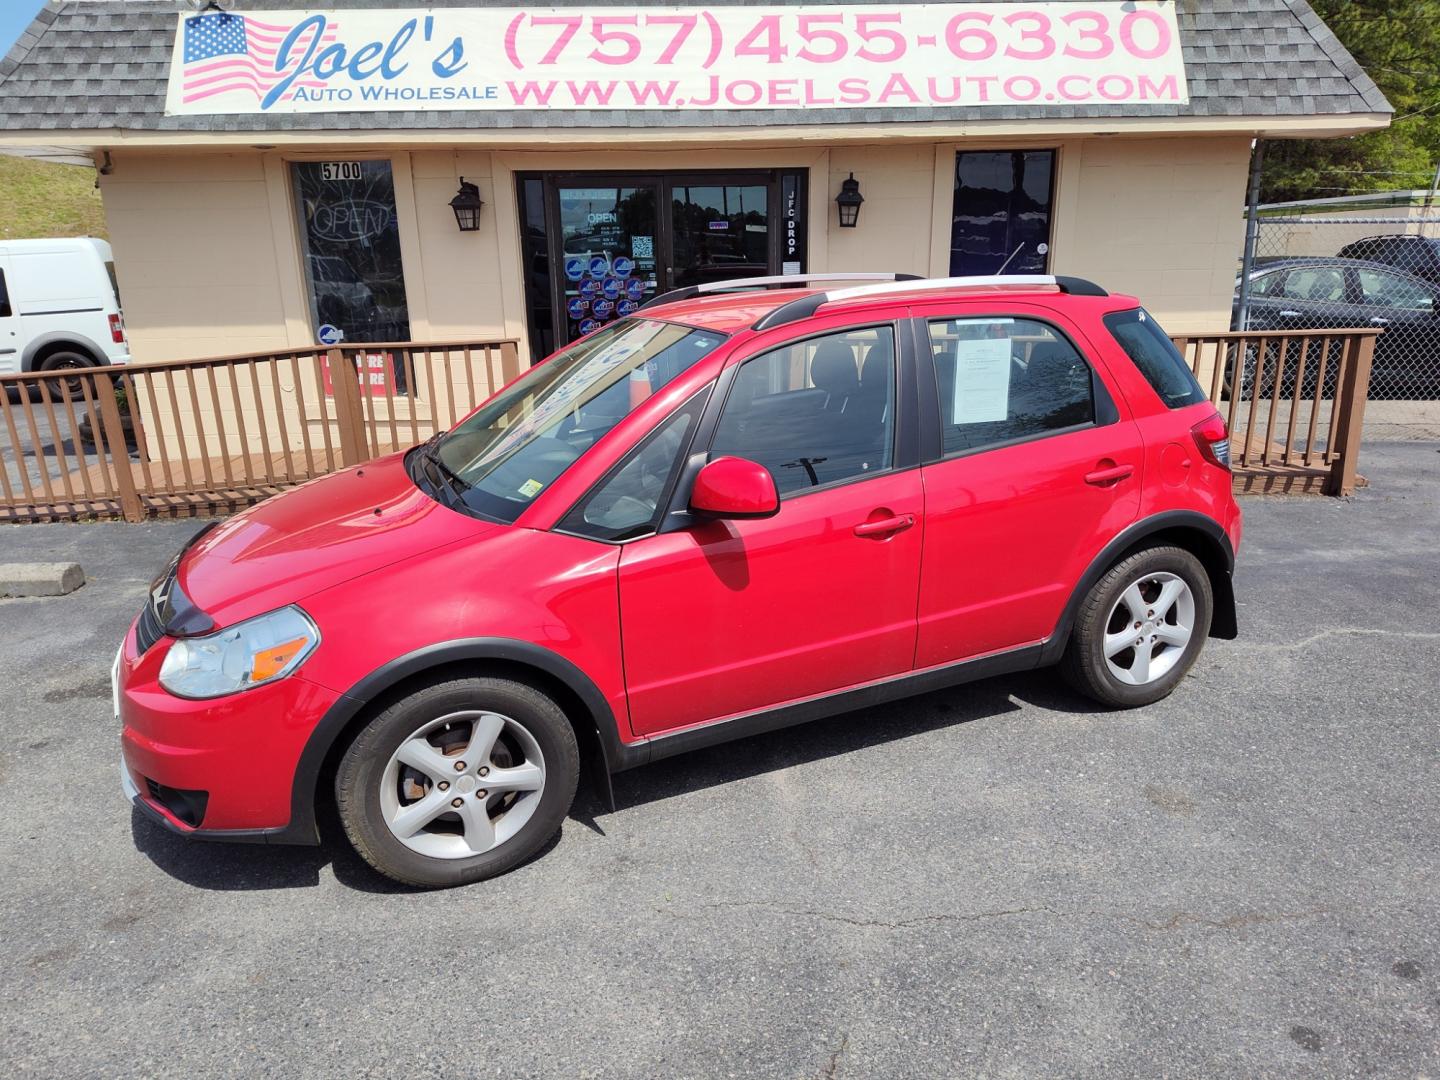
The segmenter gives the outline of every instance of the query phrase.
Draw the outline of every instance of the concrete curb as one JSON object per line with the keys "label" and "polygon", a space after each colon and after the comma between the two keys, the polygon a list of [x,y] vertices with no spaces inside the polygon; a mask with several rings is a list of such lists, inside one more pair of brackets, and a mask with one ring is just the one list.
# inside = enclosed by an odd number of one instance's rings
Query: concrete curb
{"label": "concrete curb", "polygon": [[59,596],[74,592],[86,582],[83,571],[79,563],[22,563],[0,564],[0,597],[26,597]]}

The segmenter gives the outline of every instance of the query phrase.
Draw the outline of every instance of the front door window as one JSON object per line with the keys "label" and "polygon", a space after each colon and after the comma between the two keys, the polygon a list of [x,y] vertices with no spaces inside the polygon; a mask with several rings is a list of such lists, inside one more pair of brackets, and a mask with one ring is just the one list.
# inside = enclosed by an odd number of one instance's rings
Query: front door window
{"label": "front door window", "polygon": [[716,456],[733,455],[756,461],[771,471],[782,498],[823,486],[879,474],[891,467],[894,417],[895,350],[893,326],[852,329],[783,346],[747,361],[738,371],[715,433],[712,450]]}
{"label": "front door window", "polygon": [[402,342],[411,339],[393,179],[389,161],[349,161],[345,162],[297,162],[292,165],[300,212],[313,326],[317,340],[329,345],[338,342]]}

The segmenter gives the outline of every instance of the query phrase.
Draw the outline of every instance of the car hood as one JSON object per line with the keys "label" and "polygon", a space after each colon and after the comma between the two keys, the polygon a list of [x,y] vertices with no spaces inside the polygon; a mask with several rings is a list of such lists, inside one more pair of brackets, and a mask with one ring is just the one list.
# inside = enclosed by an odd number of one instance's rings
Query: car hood
{"label": "car hood", "polygon": [[396,454],[314,480],[267,500],[231,518],[202,536],[185,554],[178,567],[178,583],[187,598],[221,627],[269,611],[404,559],[413,560],[460,541],[473,541],[510,531],[509,527],[477,520],[439,504],[417,488],[404,467],[403,454]]}

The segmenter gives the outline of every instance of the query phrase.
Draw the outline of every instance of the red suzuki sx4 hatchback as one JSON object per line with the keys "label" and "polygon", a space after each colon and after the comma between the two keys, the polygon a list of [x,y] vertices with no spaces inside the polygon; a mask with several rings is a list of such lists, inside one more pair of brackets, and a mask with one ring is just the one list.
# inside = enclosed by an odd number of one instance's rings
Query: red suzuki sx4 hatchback
{"label": "red suzuki sx4 hatchback", "polygon": [[584,758],[608,790],[610,774],[684,751],[990,675],[1058,664],[1076,690],[1113,708],[1152,704],[1175,689],[1209,637],[1236,634],[1231,568],[1241,534],[1224,423],[1161,328],[1134,300],[1067,277],[908,280],[892,274],[725,281],[669,293],[535,365],[451,430],[420,446],[309,482],[200,532],[161,574],[113,665],[125,791],[144,814],[188,837],[283,843],[317,843],[316,801],[330,788],[350,842],[381,874],[422,887],[470,883],[514,868],[554,836],[571,804]]}

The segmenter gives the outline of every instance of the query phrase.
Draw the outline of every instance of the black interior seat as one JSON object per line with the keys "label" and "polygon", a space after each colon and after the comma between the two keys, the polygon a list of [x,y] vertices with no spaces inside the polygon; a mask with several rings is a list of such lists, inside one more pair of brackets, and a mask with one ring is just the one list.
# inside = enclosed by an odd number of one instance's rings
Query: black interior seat
{"label": "black interior seat", "polygon": [[832,412],[843,412],[849,399],[860,390],[860,380],[853,348],[850,344],[839,340],[828,340],[817,349],[810,366],[810,380],[813,386],[827,393],[825,409]]}

